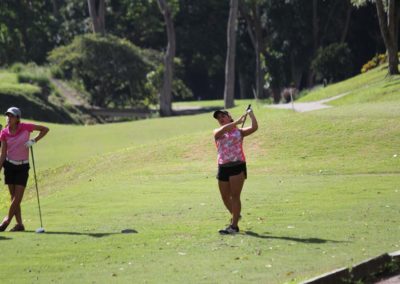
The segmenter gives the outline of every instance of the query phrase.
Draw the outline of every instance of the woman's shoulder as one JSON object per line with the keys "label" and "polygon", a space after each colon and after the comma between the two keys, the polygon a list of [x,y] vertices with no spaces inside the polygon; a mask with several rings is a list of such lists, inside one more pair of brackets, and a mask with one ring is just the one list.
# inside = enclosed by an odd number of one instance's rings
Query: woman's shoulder
{"label": "woman's shoulder", "polygon": [[32,132],[34,130],[35,126],[35,124],[31,123],[21,122],[19,125],[19,129],[22,130],[26,130],[30,132]]}
{"label": "woman's shoulder", "polygon": [[8,126],[4,128],[0,131],[0,138],[6,137],[9,133],[9,131]]}
{"label": "woman's shoulder", "polygon": [[34,126],[35,124],[28,122],[20,122],[19,125],[21,127]]}

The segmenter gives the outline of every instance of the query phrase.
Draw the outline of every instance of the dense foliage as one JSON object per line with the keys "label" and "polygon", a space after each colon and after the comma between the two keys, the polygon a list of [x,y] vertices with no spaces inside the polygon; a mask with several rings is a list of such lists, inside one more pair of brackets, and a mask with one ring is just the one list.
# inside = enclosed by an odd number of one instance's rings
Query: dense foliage
{"label": "dense foliage", "polygon": [[[300,88],[308,87],[319,82],[316,68],[311,68],[312,62],[324,55],[320,52],[333,44],[346,43],[353,61],[348,62],[346,58],[338,58],[337,62],[347,62],[346,71],[338,77],[354,75],[360,71],[362,65],[375,54],[384,52],[385,48],[380,34],[375,6],[370,3],[358,8],[352,6],[350,0],[338,1],[334,0],[316,1],[288,0],[243,0],[239,18],[236,78],[236,93],[238,97],[252,97],[255,86],[256,59],[254,46],[249,35],[249,29],[256,25],[260,26],[263,46],[260,57],[265,86],[278,90],[293,84]],[[87,1],[75,0],[66,1],[62,0],[20,1],[5,0],[0,2],[0,65],[5,66],[17,62],[25,62],[33,61],[39,64],[46,63],[47,53],[56,47],[71,44],[76,36],[91,32]],[[222,97],[224,82],[226,47],[226,27],[229,9],[229,1],[212,0],[200,1],[178,0],[172,1],[176,31],[177,55],[180,59],[179,74],[188,89],[183,92],[188,94],[192,91],[196,99],[213,99]],[[163,18],[154,0],[106,0],[106,11],[105,22],[107,34],[125,38],[141,49],[151,49],[163,52],[166,46],[166,36]],[[120,104],[129,92],[135,92],[135,98],[128,103],[137,103],[145,98],[143,85],[147,73],[143,73],[134,82],[121,70],[123,79],[115,81],[118,85],[111,97],[98,103],[108,104],[112,96],[115,104]],[[89,82],[85,79],[90,91],[100,83]],[[99,70],[91,70],[106,79],[109,74],[100,74]],[[112,64],[100,63],[106,65],[104,69],[110,71]],[[158,73],[159,64],[150,71]],[[128,81],[140,84],[129,87]],[[150,73],[150,79],[154,81],[154,73]],[[247,14],[249,21],[245,20],[244,10]],[[186,95],[179,95],[181,100]],[[114,86],[103,86],[107,89]],[[136,90],[127,91],[131,87]]]}
{"label": "dense foliage", "polygon": [[83,123],[85,119],[83,114],[80,110],[73,106],[66,104],[62,97],[59,95],[48,78],[49,71],[47,68],[39,67],[32,63],[27,65],[19,64],[15,64],[10,68],[12,72],[0,71],[0,105],[4,108],[14,105],[23,107],[23,117],[27,119],[32,119],[42,121],[47,121],[61,123]]}
{"label": "dense foliage", "polygon": [[317,54],[311,65],[312,69],[316,74],[318,80],[327,80],[331,82],[334,82],[342,80],[349,76],[351,73],[351,52],[347,45],[347,44],[334,43],[324,48],[320,48],[317,52]]}
{"label": "dense foliage", "polygon": [[131,105],[140,105],[147,99],[151,99],[145,89],[146,79],[146,75],[150,70],[150,63],[139,49],[128,41],[120,39],[110,35],[104,37],[92,34],[76,37],[70,45],[60,47],[55,49],[50,53],[49,60],[58,66],[61,71],[64,78],[69,79],[81,80],[86,90],[91,94],[90,103],[94,105],[103,106],[124,106],[127,101]]}

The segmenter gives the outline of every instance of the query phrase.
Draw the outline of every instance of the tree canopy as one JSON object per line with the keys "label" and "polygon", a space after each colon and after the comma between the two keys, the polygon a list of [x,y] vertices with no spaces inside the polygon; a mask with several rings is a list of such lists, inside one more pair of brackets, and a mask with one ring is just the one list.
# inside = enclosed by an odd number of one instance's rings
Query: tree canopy
{"label": "tree canopy", "polygon": [[[382,37],[375,3],[369,1],[347,0],[315,0],[311,1],[291,0],[240,0],[237,24],[235,83],[235,97],[253,97],[254,93],[264,97],[292,84],[299,88],[310,87],[321,82],[323,76],[334,81],[359,73],[363,64],[378,53],[385,53],[387,47]],[[109,0],[99,1],[63,0],[21,1],[5,0],[0,2],[0,66],[8,66],[16,62],[44,64],[48,63],[47,55],[54,49],[72,43],[76,36],[92,33],[92,21],[88,3],[104,2],[105,34],[128,40],[140,49],[151,49],[162,53],[166,52],[167,38],[164,19],[155,0]],[[180,77],[196,99],[222,99],[224,90],[224,78],[227,49],[227,27],[229,15],[229,1],[211,0],[197,1],[183,0],[167,1],[172,8],[176,40],[176,56],[180,64]],[[333,69],[343,63],[346,72],[339,74]],[[398,36],[390,33],[390,40],[398,44]],[[382,1],[387,12],[390,7],[389,1]],[[331,59],[322,57],[334,54]],[[336,50],[341,45],[341,51]]]}

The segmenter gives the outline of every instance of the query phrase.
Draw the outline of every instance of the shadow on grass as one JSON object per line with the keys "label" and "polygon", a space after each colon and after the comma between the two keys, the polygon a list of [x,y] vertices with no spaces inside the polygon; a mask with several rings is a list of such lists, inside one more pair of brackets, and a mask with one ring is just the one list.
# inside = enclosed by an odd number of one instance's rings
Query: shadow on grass
{"label": "shadow on grass", "polygon": [[[49,235],[69,235],[84,236],[88,236],[96,238],[100,238],[113,235],[126,234],[136,234],[139,232],[134,229],[125,229],[120,232],[106,233],[90,233],[78,232],[58,231],[45,231],[44,234]],[[24,231],[30,233],[35,233],[35,231]]]}
{"label": "shadow on grass", "polygon": [[173,109],[173,113],[175,116],[192,115],[206,113],[212,112],[216,110],[221,109],[224,107],[222,106],[211,106],[209,107],[190,107],[184,108],[186,107],[181,107]]}
{"label": "shadow on grass", "polygon": [[384,85],[384,88],[389,88],[394,86],[395,85],[399,85],[399,80],[397,77],[394,81],[387,83]]}
{"label": "shadow on grass", "polygon": [[0,241],[3,240],[11,240],[12,238],[0,236]]}
{"label": "shadow on grass", "polygon": [[344,241],[329,240],[317,238],[301,238],[291,237],[279,236],[265,235],[261,235],[257,233],[250,231],[245,231],[245,235],[247,235],[253,237],[265,239],[278,239],[290,241],[305,243],[317,244],[326,243],[341,243]]}

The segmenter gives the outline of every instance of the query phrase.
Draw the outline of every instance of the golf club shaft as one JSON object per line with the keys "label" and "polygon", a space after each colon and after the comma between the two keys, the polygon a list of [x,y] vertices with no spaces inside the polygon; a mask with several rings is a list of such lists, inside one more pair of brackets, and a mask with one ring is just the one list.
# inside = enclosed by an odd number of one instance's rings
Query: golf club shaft
{"label": "golf club shaft", "polygon": [[247,111],[248,110],[251,108],[251,104],[249,104],[246,110],[245,118],[244,118],[241,128],[243,128],[248,114]]}
{"label": "golf club shaft", "polygon": [[247,117],[247,112],[246,114],[242,124],[241,128],[243,128]]}
{"label": "golf club shaft", "polygon": [[37,196],[38,205],[41,228],[43,228],[42,219],[41,209],[39,195],[38,187],[37,183],[37,179],[35,165],[33,149],[33,147],[31,147],[31,154],[33,167],[34,173],[35,184]]}

